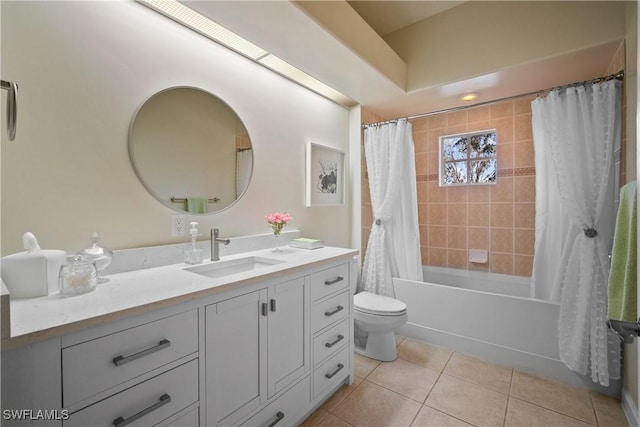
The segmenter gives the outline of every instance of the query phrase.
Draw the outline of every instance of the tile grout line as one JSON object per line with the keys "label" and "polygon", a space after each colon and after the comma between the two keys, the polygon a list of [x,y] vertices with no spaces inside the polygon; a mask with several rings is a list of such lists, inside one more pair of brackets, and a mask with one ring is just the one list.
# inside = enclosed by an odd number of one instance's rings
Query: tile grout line
{"label": "tile grout line", "polygon": [[507,414],[508,414],[510,404],[511,396],[511,392],[513,381],[514,374],[514,370],[512,367],[510,370],[511,372],[509,381],[509,385],[507,395],[507,404],[505,408],[505,411],[503,421],[503,427],[506,427]]}
{"label": "tile grout line", "polygon": [[592,394],[590,392],[589,394],[589,400],[591,404],[592,409],[596,423],[597,426],[600,426],[600,421],[598,416],[598,412],[595,407],[595,405]]}
{"label": "tile grout line", "polygon": [[[506,405],[501,426],[505,427],[510,405],[512,400],[521,402],[551,413],[582,423],[598,426],[603,425],[597,412],[593,393],[589,393],[589,400],[591,407],[593,418],[588,421],[581,415],[570,415],[563,410],[550,408],[530,401],[525,397],[518,396],[515,388],[518,370],[511,368],[509,374],[509,379]],[[399,355],[398,358],[402,361],[421,368],[437,372],[437,376],[432,386],[428,391],[423,401],[417,400],[393,389],[373,381],[369,380],[367,382],[372,385],[378,386],[395,394],[409,401],[415,402],[420,405],[418,411],[411,421],[411,425],[415,422],[420,412],[424,406],[457,419],[460,419],[453,415],[431,406],[426,403],[441,379],[443,375],[449,375],[445,372],[457,352],[449,350],[449,353],[441,369],[437,370],[405,359]],[[376,361],[375,367],[369,371],[363,379],[362,383],[373,374],[373,372],[385,362]],[[342,404],[361,384],[358,384],[358,386],[337,403],[336,407]],[[492,390],[481,384],[477,384],[464,378],[459,378],[462,381]],[[402,337],[396,347],[400,347],[402,343],[413,341],[406,337]],[[327,412],[335,416],[332,411],[327,410]],[[458,378],[454,375],[450,375],[452,378]],[[497,391],[493,390],[498,393],[505,394]]]}
{"label": "tile grout line", "polygon": [[[427,394],[427,395],[424,400],[423,405],[426,405],[426,402],[433,391],[442,377],[446,368],[448,364],[452,358],[455,352],[452,351],[447,360],[443,366],[441,371],[440,371],[436,380],[431,388]],[[449,415],[451,414],[446,414]]]}
{"label": "tile grout line", "polygon": [[580,422],[590,426],[598,427],[600,425],[596,417],[596,423],[595,425],[583,419],[578,418],[572,415],[567,414],[554,409],[543,406],[516,396],[509,396],[514,399],[542,409],[547,411],[552,412],[557,414]]}

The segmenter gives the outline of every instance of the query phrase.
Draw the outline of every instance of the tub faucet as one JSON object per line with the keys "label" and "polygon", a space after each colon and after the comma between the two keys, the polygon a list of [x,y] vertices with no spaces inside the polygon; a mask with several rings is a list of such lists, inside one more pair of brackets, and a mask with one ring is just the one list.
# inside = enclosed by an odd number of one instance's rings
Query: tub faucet
{"label": "tub faucet", "polygon": [[216,229],[211,229],[211,261],[219,261],[219,243],[223,243],[224,245],[228,245],[231,241],[228,239],[223,239],[219,238],[219,229],[215,228]]}

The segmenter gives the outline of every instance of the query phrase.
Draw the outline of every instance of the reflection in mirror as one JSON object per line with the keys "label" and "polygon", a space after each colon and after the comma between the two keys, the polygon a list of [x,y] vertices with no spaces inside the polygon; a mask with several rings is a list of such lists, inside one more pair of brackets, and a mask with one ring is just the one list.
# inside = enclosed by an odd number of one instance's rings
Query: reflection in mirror
{"label": "reflection in mirror", "polygon": [[143,104],[134,117],[129,134],[129,153],[134,170],[144,186],[158,201],[175,210],[201,214],[216,212],[229,207],[243,194],[249,184],[253,165],[253,155],[247,130],[238,116],[228,105],[213,95],[197,88],[187,87],[174,87],[159,92],[151,97]]}

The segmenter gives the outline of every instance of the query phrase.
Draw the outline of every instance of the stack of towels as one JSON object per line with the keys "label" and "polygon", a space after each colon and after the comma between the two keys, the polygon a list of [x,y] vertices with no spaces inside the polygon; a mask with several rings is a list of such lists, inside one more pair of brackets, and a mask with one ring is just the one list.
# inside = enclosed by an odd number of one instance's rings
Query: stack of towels
{"label": "stack of towels", "polygon": [[620,199],[615,230],[609,281],[609,295],[608,317],[612,320],[635,323],[638,319],[637,314],[637,182],[635,181],[627,184],[621,188]]}

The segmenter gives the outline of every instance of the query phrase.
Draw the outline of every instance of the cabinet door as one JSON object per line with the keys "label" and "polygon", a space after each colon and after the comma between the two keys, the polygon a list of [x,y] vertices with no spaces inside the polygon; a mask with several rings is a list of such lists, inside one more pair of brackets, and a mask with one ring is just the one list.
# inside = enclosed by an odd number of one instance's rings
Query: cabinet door
{"label": "cabinet door", "polygon": [[266,317],[262,313],[262,305],[266,300],[268,290],[264,289],[217,303],[207,307],[205,312],[206,332],[205,344],[206,350],[206,425],[214,426],[220,423],[227,425],[234,424],[250,412],[258,408],[265,395],[266,373],[260,366],[261,360],[265,360],[266,344]]}
{"label": "cabinet door", "polygon": [[[35,415],[37,409],[55,411],[55,416],[63,416],[62,410],[61,363],[60,338],[51,338],[49,340],[11,350],[4,350],[1,354],[2,377],[1,386],[1,407],[3,411],[15,411],[19,413],[29,410],[33,410]],[[18,419],[7,419],[3,418],[0,423],[3,427],[8,426],[27,426],[31,425],[44,426],[62,426],[60,419],[28,421]]]}
{"label": "cabinet door", "polygon": [[292,383],[308,370],[309,364],[309,345],[306,333],[309,324],[308,301],[308,285],[306,277],[274,285],[269,288],[268,337],[268,397],[270,398],[285,387]]}

